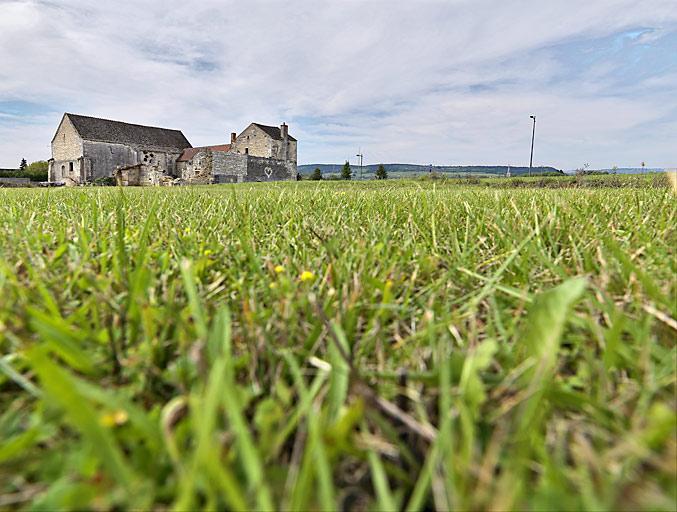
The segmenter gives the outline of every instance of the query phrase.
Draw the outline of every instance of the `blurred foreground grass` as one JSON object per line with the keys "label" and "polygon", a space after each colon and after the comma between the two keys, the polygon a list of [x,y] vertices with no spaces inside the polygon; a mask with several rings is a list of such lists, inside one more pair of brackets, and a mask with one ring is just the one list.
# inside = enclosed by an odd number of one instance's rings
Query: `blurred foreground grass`
{"label": "blurred foreground grass", "polygon": [[673,509],[677,505],[675,399],[676,327],[675,197],[668,188],[566,190],[492,189],[417,182],[355,183],[302,183],[193,188],[0,190],[0,509],[226,509]]}

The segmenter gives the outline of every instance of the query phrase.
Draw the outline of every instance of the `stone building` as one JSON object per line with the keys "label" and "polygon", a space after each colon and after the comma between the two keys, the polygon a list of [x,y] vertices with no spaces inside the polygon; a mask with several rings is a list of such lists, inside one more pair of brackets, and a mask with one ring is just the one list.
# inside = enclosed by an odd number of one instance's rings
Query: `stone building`
{"label": "stone building", "polygon": [[185,149],[177,160],[177,172],[182,179],[190,183],[229,183],[249,181],[274,181],[295,179],[297,174],[297,140],[289,134],[287,125],[283,123],[280,127],[268,126],[252,122],[240,135],[232,133],[230,144]]}
{"label": "stone building", "polygon": [[290,135],[286,124],[276,127],[252,123],[239,136],[232,132],[230,144],[193,148],[181,131],[137,125],[65,113],[52,141],[52,157],[49,161],[49,182],[64,182],[68,185],[92,182],[99,178],[114,177],[119,185],[160,185],[174,182],[195,183],[228,183],[248,181],[267,181],[295,179],[297,174],[297,140]]}
{"label": "stone building", "polygon": [[49,161],[48,181],[75,184],[92,182],[99,178],[112,177],[117,169],[143,164],[153,171],[172,176],[176,174],[176,161],[182,151],[192,146],[181,131],[132,124],[65,113],[51,142],[52,150],[52,157]]}

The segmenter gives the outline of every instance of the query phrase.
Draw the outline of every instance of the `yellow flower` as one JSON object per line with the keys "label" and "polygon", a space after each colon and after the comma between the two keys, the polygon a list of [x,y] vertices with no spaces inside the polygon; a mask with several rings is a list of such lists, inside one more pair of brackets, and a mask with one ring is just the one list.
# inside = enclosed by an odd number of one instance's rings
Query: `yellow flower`
{"label": "yellow flower", "polygon": [[284,268],[282,265],[277,265],[274,269],[277,274],[283,273],[285,269]]}
{"label": "yellow flower", "polygon": [[269,285],[269,287],[272,291],[272,289],[276,289],[277,287],[277,283],[273,282],[272,281]]}
{"label": "yellow flower", "polygon": [[315,276],[312,272],[308,271],[304,271],[300,276],[300,280],[303,282],[314,280]]}
{"label": "yellow flower", "polygon": [[102,415],[100,419],[101,424],[108,427],[118,426],[126,423],[128,419],[128,415],[126,411],[122,410],[115,410]]}
{"label": "yellow flower", "polygon": [[213,254],[213,251],[209,249],[208,249],[206,250],[205,250],[203,254],[204,254],[204,256],[208,257]]}

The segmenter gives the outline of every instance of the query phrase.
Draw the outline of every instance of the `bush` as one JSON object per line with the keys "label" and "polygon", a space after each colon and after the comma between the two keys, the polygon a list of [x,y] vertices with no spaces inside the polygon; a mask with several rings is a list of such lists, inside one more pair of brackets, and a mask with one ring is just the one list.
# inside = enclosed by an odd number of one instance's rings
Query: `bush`
{"label": "bush", "polygon": [[98,186],[114,186],[116,185],[116,181],[114,177],[99,177],[101,178],[97,178],[93,181],[93,185]]}
{"label": "bush", "polygon": [[36,182],[48,180],[48,162],[44,161],[36,161],[25,167],[25,170],[8,170],[0,171],[0,177],[5,177],[28,178],[32,181]]}

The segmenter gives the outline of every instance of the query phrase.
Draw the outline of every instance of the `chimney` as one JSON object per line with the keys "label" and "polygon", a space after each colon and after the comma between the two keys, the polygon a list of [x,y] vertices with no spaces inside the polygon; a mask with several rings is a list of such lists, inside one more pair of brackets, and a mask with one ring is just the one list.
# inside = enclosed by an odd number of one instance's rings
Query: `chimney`
{"label": "chimney", "polygon": [[237,135],[235,132],[231,132],[230,142],[231,144],[235,143]]}
{"label": "chimney", "polygon": [[281,154],[282,160],[288,161],[288,127],[284,121],[280,127],[280,131],[282,142]]}

